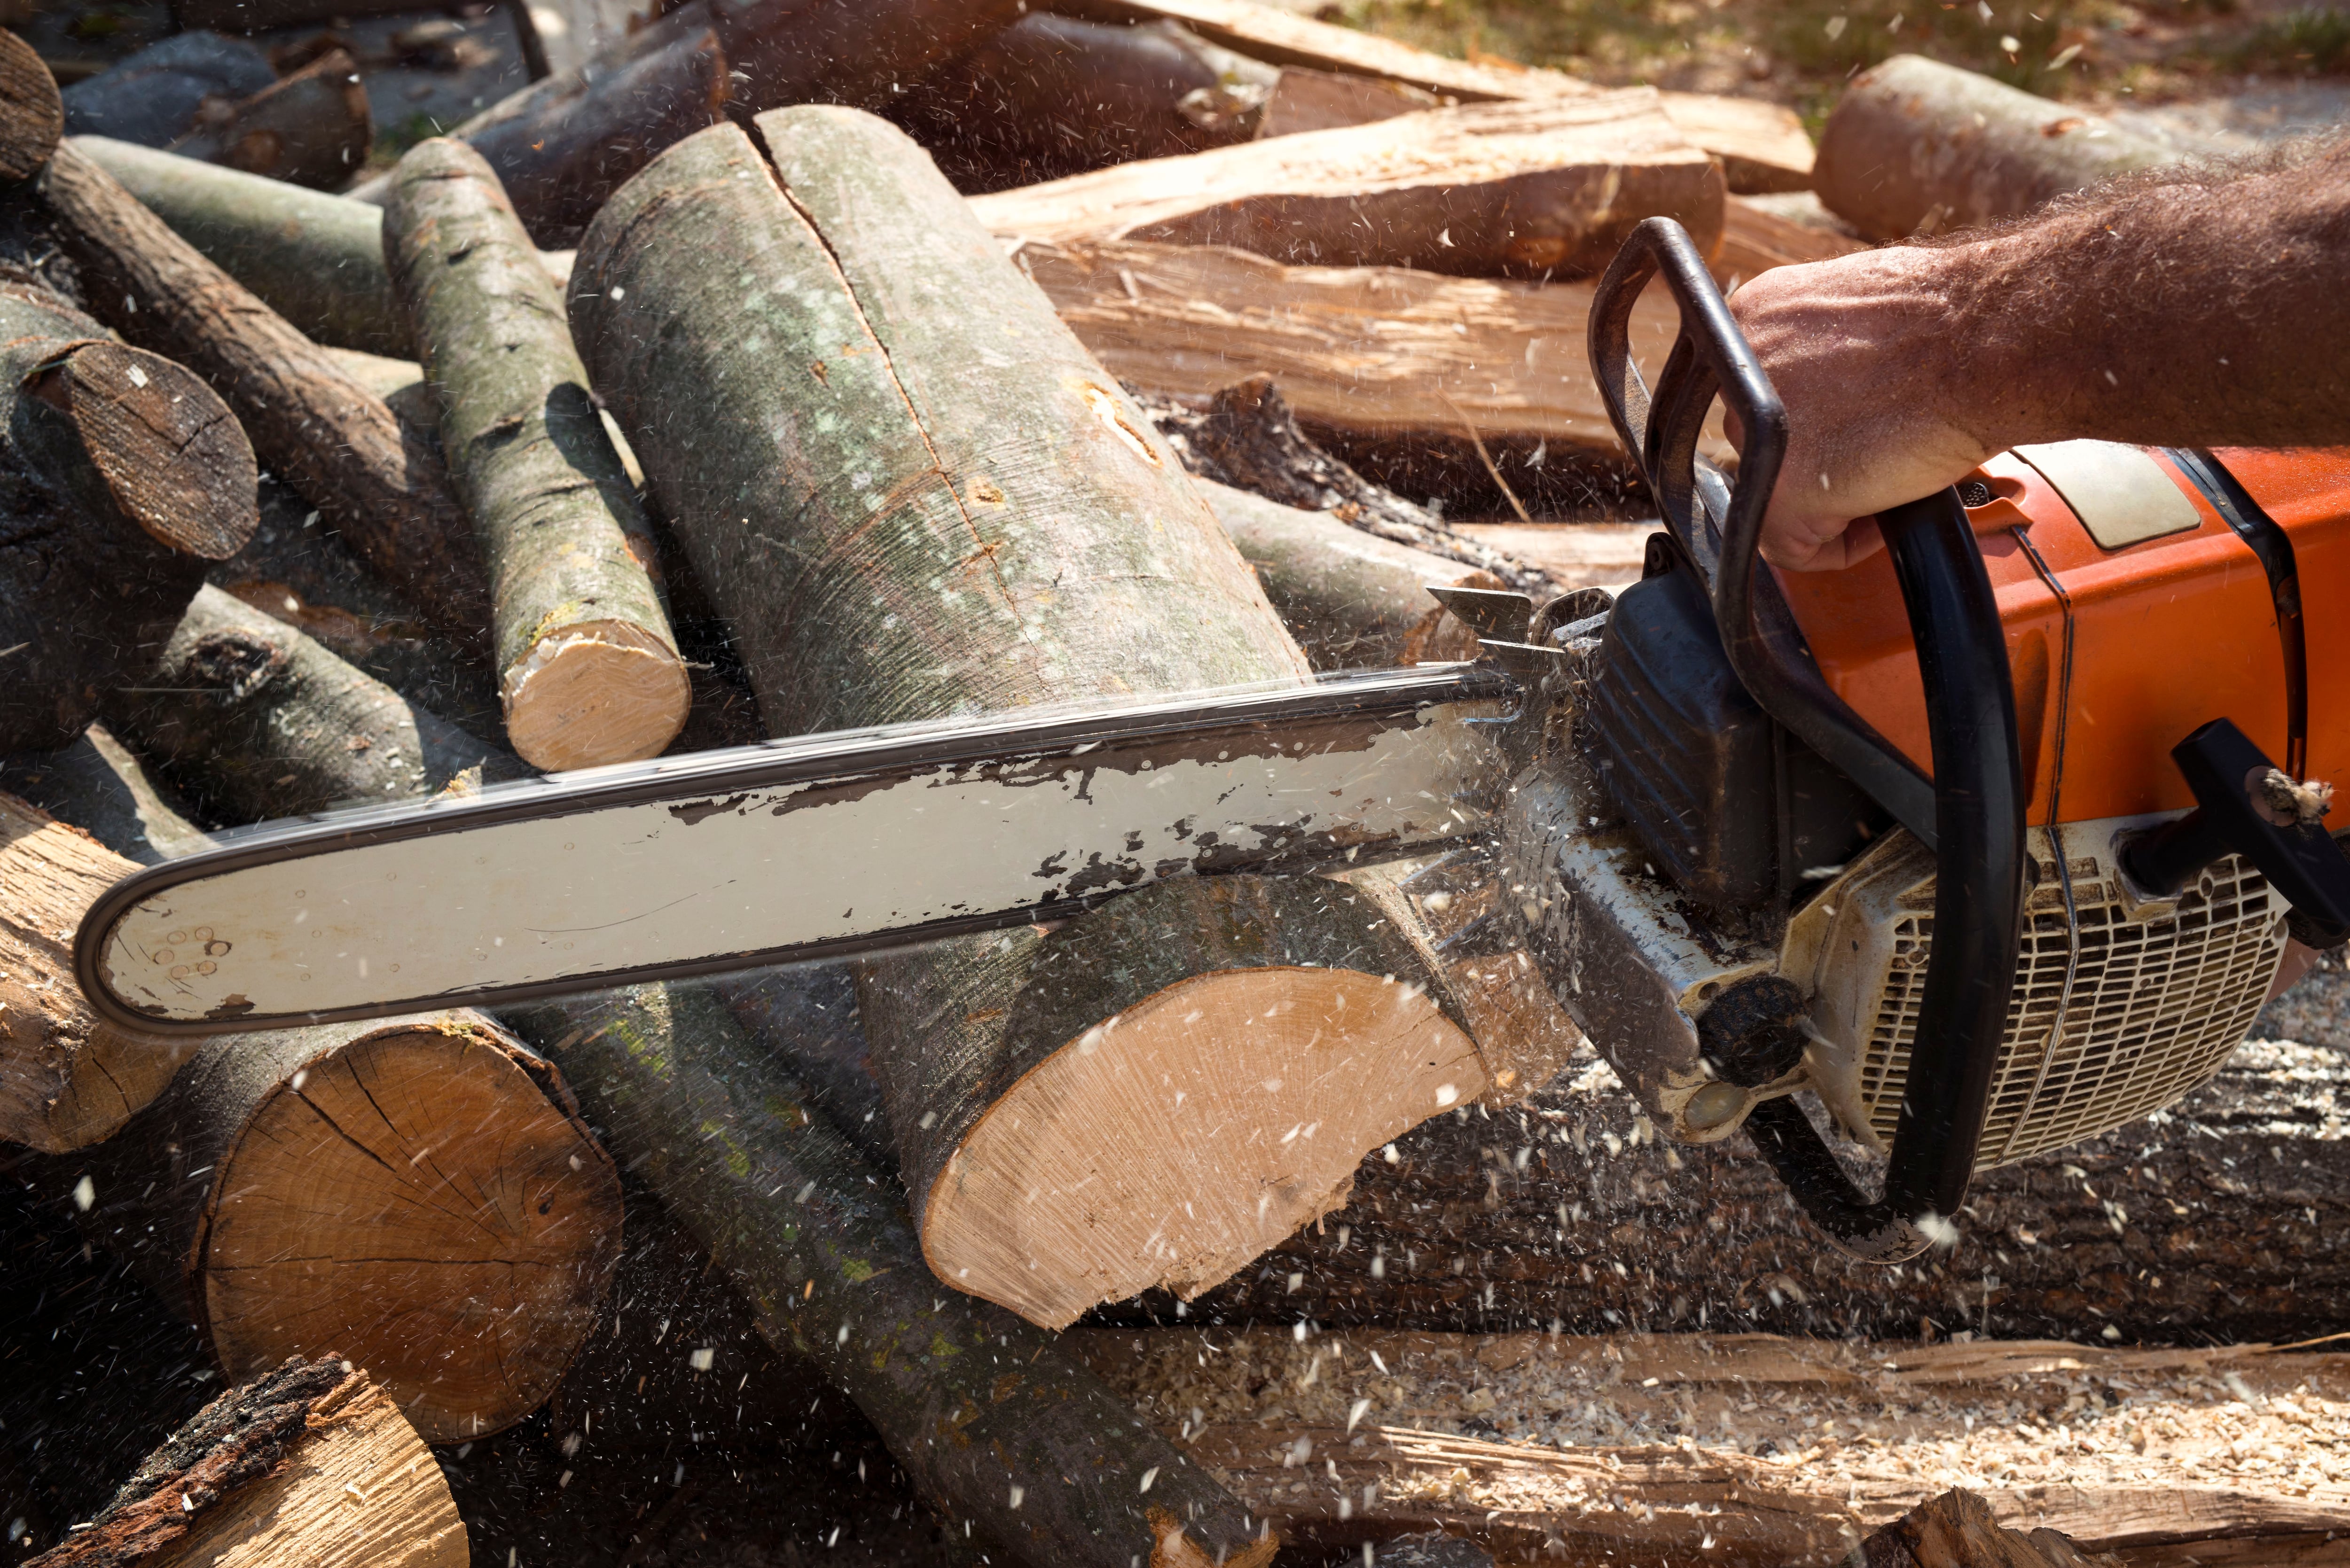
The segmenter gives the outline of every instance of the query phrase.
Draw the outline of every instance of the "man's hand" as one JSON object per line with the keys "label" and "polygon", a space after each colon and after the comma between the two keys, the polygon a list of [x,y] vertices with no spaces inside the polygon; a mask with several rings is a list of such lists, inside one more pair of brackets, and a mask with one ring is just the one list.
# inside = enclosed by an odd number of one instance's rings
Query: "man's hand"
{"label": "man's hand", "polygon": [[1986,428],[1983,389],[1970,385],[1978,346],[1952,340],[1955,315],[1945,277],[1950,261],[1974,250],[1898,247],[1769,271],[1746,283],[1731,300],[1731,310],[1788,411],[1788,447],[1763,525],[1762,553],[1773,564],[1790,570],[1833,570],[1853,564],[1881,547],[1872,514],[1938,492],[2002,448],[1996,431]]}

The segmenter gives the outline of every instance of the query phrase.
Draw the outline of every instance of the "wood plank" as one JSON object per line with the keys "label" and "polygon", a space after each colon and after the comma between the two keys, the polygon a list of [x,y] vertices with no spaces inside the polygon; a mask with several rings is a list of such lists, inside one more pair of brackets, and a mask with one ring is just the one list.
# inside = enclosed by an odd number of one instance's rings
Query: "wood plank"
{"label": "wood plank", "polygon": [[1506,1561],[1657,1552],[1757,1568],[1840,1563],[1859,1538],[1954,1485],[1985,1495],[2006,1527],[2063,1531],[2085,1552],[2116,1552],[2135,1568],[2232,1561],[2350,1563],[2342,1521],[2350,1506],[2350,1355],[2280,1355],[2264,1346],[2158,1351],[2097,1349],[2059,1342],[1947,1345],[1782,1339],[1766,1335],[1466,1335],[1159,1329],[1082,1331],[1065,1339],[1111,1386],[1292,1538],[1337,1545],[1439,1527],[1472,1537]]}

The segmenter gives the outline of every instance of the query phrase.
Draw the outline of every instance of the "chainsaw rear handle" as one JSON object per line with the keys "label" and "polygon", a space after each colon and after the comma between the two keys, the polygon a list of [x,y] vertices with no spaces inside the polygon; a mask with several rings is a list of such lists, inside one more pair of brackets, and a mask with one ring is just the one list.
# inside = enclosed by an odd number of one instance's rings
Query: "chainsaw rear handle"
{"label": "chainsaw rear handle", "polygon": [[[1894,1262],[1930,1246],[1965,1198],[1989,1105],[2021,942],[2025,803],[2010,668],[1997,606],[1963,509],[1951,489],[1878,515],[1918,648],[1935,774],[1929,779],[1829,690],[1758,552],[1763,517],[1786,451],[1786,413],[1686,231],[1669,218],[1649,218],[1636,228],[1598,286],[1589,326],[1592,363],[1618,436],[1641,464],[1665,522],[1706,587],[1731,666],[1759,705],[1872,796],[1937,854],[1935,929],[1906,1089],[1881,1197],[1871,1199],[1854,1184],[1804,1110],[1789,1098],[1764,1101],[1749,1114],[1749,1133],[1809,1216],[1847,1252]],[[1679,308],[1679,330],[1652,395],[1630,357],[1629,319],[1640,289],[1660,276]],[[1698,453],[1699,435],[1717,395],[1738,419],[1743,443],[1734,485]]]}

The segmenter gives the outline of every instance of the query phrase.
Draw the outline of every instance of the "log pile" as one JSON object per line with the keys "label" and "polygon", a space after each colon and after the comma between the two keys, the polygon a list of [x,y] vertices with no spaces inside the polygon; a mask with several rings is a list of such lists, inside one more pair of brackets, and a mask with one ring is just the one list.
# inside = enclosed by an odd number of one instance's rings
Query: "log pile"
{"label": "log pile", "polygon": [[[255,824],[773,737],[1473,656],[1476,638],[1427,587],[1555,592],[1638,576],[1648,527],[1556,518],[1644,511],[1585,359],[1592,275],[1643,216],[1680,218],[1723,281],[2013,211],[2096,173],[2002,91],[1898,60],[1855,84],[1820,154],[1783,108],[1455,60],[1243,0],[695,0],[614,10],[522,91],[374,166],[364,58],[338,29],[276,54],[190,32],[60,96],[39,57],[0,33],[0,1520],[10,1563],[677,1560],[763,1464],[809,1507],[897,1505],[912,1560],[1062,1564],[1681,1560],[1963,1568],[2336,1560],[2346,1366],[2285,1344],[2337,1327],[2345,1286],[2324,1242],[2347,1202],[2324,971],[2216,1084],[2157,1121],[1981,1180],[1960,1246],[1889,1272],[1826,1257],[1742,1150],[1665,1148],[1490,919],[1501,889],[1480,850],[1306,875],[1173,878],[1059,922],[858,961],[532,1003],[171,1042],[99,1022],[69,973],[73,928],[117,878]],[[1632,330],[1653,362],[1674,324],[1652,299]],[[194,928],[167,961],[207,965],[218,938]],[[542,47],[575,6],[536,0]],[[1784,199],[1816,186],[1846,227]]]}

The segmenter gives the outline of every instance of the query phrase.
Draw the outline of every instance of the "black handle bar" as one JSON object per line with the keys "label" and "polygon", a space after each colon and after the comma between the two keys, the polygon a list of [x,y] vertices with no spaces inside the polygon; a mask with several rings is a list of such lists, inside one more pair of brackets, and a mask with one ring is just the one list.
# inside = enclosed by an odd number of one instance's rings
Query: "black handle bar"
{"label": "black handle bar", "polygon": [[[1809,1216],[1847,1252],[1888,1263],[1917,1254],[1946,1231],[1970,1179],[2005,1029],[2022,931],[2024,791],[2004,633],[1987,574],[1955,490],[1893,508],[1878,515],[1918,647],[1934,767],[1930,780],[1828,688],[1758,550],[1763,516],[1786,452],[1786,414],[1686,231],[1669,218],[1649,218],[1636,228],[1599,284],[1590,320],[1590,357],[1617,434],[1643,468],[1666,524],[1704,582],[1731,666],[1759,705],[1858,785],[1937,854],[1934,937],[1883,1196],[1872,1201],[1852,1181],[1804,1111],[1791,1099],[1766,1100],[1749,1114],[1748,1132]],[[1660,276],[1679,310],[1679,330],[1652,394],[1630,357],[1630,314],[1643,286]],[[1704,420],[1718,395],[1739,419],[1743,443],[1734,484],[1697,452]]]}

